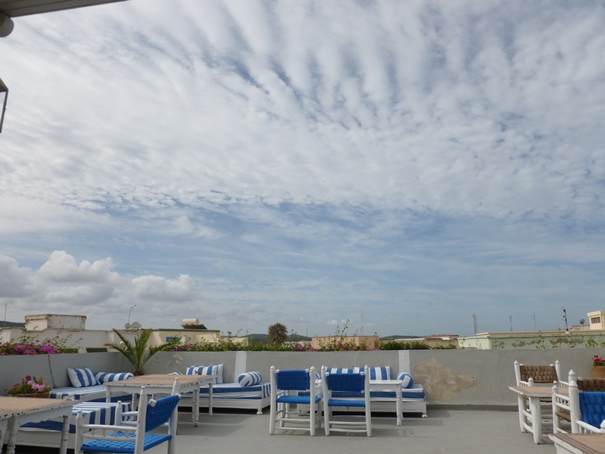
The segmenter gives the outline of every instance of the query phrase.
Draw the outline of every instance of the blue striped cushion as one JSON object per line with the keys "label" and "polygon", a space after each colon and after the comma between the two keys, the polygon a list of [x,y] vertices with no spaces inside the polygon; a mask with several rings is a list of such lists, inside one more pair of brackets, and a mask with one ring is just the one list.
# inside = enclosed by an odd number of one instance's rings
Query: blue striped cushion
{"label": "blue striped cushion", "polygon": [[356,367],[354,368],[326,368],[326,373],[329,374],[338,374],[355,373],[359,373],[360,369]]}
{"label": "blue striped cushion", "polygon": [[402,372],[397,375],[397,380],[402,380],[402,388],[407,389],[408,389],[414,386],[414,380],[410,373]]}
{"label": "blue striped cushion", "polygon": [[88,368],[76,369],[68,368],[67,370],[70,381],[73,387],[77,388],[91,386],[99,385],[100,384],[96,379],[94,373]]}
{"label": "blue striped cushion", "polygon": [[102,384],[109,382],[114,382],[129,379],[135,377],[131,372],[125,373],[112,373],[98,372],[95,376],[98,382]]}
{"label": "blue striped cushion", "polygon": [[214,375],[213,384],[223,384],[223,363],[218,365],[204,366],[192,366],[188,367],[186,371],[186,375],[197,375],[195,374],[204,375]]}
{"label": "blue striped cushion", "polygon": [[390,366],[383,366],[379,367],[371,367],[369,368],[370,376],[370,380],[389,380],[390,378]]}
{"label": "blue striped cushion", "polygon": [[262,383],[262,375],[256,371],[251,372],[247,372],[243,373],[238,376],[237,380],[240,386],[244,387],[249,386],[253,386]]}

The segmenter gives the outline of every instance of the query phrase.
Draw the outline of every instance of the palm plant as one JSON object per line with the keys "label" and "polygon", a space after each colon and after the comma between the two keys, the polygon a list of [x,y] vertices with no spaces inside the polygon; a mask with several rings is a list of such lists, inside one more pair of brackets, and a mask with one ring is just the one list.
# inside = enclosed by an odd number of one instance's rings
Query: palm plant
{"label": "palm plant", "polygon": [[280,345],[284,343],[287,339],[287,335],[288,331],[286,326],[280,323],[275,323],[269,327],[268,334],[269,343],[273,344]]}
{"label": "palm plant", "polygon": [[144,364],[160,349],[148,349],[147,347],[152,331],[151,329],[143,329],[134,337],[134,344],[121,332],[115,329],[112,329],[120,339],[122,343],[109,343],[104,345],[114,349],[121,353],[130,361],[134,368],[134,375],[144,375]]}

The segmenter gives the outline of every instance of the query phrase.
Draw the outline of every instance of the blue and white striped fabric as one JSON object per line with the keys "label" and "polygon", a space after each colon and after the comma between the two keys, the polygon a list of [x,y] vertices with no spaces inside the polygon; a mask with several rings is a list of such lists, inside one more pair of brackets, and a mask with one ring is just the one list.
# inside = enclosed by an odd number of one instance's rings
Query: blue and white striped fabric
{"label": "blue and white striped fabric", "polygon": [[114,373],[98,372],[95,376],[98,382],[102,384],[109,382],[114,382],[129,379],[135,377],[131,372],[123,373]]}
{"label": "blue and white striped fabric", "polygon": [[382,366],[380,367],[371,367],[369,368],[370,376],[370,380],[390,380],[390,366]]}
{"label": "blue and white striped fabric", "polygon": [[247,372],[243,373],[238,376],[237,380],[240,386],[244,387],[248,386],[252,386],[262,383],[262,376],[260,372],[254,371],[250,371],[252,372]]}
{"label": "blue and white striped fabric", "polygon": [[[253,386],[243,387],[236,383],[226,383],[213,385],[213,399],[219,399],[223,398],[228,399],[260,399],[269,397],[271,393],[271,384],[265,382]],[[200,398],[208,399],[209,388],[207,385],[200,388]]]}
{"label": "blue and white striped fabric", "polygon": [[100,384],[96,379],[94,373],[88,368],[75,369],[69,368],[67,370],[70,381],[73,387],[79,388],[84,387],[99,385]]}
{"label": "blue and white striped fabric", "polygon": [[213,384],[223,384],[223,364],[217,364],[219,365],[203,366],[192,366],[188,367],[186,371],[186,375],[197,375],[195,374],[204,375],[214,375]]}
{"label": "blue and white striped fabric", "polygon": [[360,372],[360,368],[356,367],[354,368],[326,368],[326,373],[329,374],[341,374],[354,373],[358,373]]}
{"label": "blue and white striped fabric", "polygon": [[71,397],[76,400],[83,401],[89,401],[99,399],[105,400],[106,394],[106,386],[102,385],[97,385],[95,386],[84,387],[78,388],[72,387],[58,388],[52,389],[49,396],[51,398],[62,399],[67,397]]}
{"label": "blue and white striped fabric", "polygon": [[171,372],[167,375],[179,376],[177,375],[183,375],[183,373],[181,372],[175,371],[176,372]]}
{"label": "blue and white striped fabric", "polygon": [[414,380],[410,373],[404,372],[400,372],[397,376],[397,380],[402,380],[402,388],[407,389],[412,388],[414,385]]}
{"label": "blue and white striped fabric", "polygon": [[[86,402],[84,403],[79,403],[73,406],[72,414],[69,419],[70,421],[69,433],[75,433],[75,419],[80,410],[84,418],[84,424],[98,424],[111,425],[115,424],[115,411],[118,403],[98,402]],[[34,423],[25,423],[22,427],[46,430],[61,431],[63,422],[61,417],[55,419]],[[130,403],[120,403],[122,412],[123,413],[130,411],[131,407]]]}

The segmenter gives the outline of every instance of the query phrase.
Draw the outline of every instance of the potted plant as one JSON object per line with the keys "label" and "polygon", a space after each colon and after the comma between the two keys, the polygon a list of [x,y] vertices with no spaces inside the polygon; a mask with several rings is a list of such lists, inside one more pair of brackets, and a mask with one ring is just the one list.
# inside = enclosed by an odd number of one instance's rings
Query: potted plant
{"label": "potted plant", "polygon": [[592,365],[593,373],[593,378],[605,378],[605,358],[601,358],[597,355],[594,355],[593,360],[593,367]]}
{"label": "potted plant", "polygon": [[18,382],[14,384],[12,388],[7,393],[12,396],[23,397],[48,398],[50,394],[51,388],[48,384],[45,383],[42,377],[37,378],[29,376],[24,377],[20,383]]}

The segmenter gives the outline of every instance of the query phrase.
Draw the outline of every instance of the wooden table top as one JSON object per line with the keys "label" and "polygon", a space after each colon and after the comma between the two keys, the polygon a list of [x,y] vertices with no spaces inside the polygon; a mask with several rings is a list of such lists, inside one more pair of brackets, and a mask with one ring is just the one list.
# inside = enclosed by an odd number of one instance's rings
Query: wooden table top
{"label": "wooden table top", "polygon": [[559,433],[557,434],[551,434],[549,437],[557,444],[566,444],[586,454],[601,454],[605,453],[605,437],[601,434],[567,434]]}
{"label": "wooden table top", "polygon": [[158,374],[152,374],[148,375],[143,375],[124,380],[113,382],[105,383],[106,386],[114,387],[125,386],[164,386],[169,387],[174,384],[175,379],[177,379],[181,385],[190,384],[201,383],[206,380],[212,378],[212,376],[206,375],[180,375]]}
{"label": "wooden table top", "polygon": [[23,415],[38,412],[44,410],[48,410],[65,407],[71,407],[77,402],[73,401],[69,401],[61,399],[39,398],[15,397],[0,396],[0,418],[9,418],[13,416]]}
{"label": "wooden table top", "polygon": [[[529,397],[544,397],[544,398],[552,396],[552,387],[546,386],[509,386],[509,389],[519,394]],[[558,394],[568,394],[568,387],[558,387]]]}

